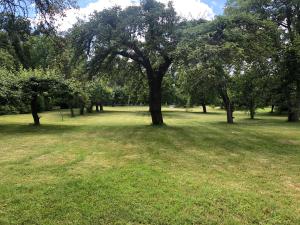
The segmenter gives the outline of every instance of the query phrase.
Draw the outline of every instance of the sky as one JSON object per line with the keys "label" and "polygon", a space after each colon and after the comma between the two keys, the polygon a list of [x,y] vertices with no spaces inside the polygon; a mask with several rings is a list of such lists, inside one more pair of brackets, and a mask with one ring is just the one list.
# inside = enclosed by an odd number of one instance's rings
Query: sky
{"label": "sky", "polygon": [[[118,5],[124,8],[137,2],[137,0],[78,0],[79,9],[72,9],[66,11],[66,17],[58,21],[58,27],[60,31],[64,31],[72,27],[72,25],[77,22],[77,18],[83,19],[87,19],[90,14],[94,11],[100,11],[104,9],[104,8],[108,8],[113,6]],[[210,20],[214,18],[214,16],[222,14],[223,10],[226,0],[172,0],[174,4],[175,9],[179,15],[185,18],[190,19],[196,19],[201,18]],[[157,0],[161,2],[166,3],[170,0]]]}

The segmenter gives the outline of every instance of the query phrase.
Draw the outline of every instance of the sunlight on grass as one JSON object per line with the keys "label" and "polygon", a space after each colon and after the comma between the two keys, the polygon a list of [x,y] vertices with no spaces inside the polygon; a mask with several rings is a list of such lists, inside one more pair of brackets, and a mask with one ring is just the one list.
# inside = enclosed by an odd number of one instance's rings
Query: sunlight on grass
{"label": "sunlight on grass", "polygon": [[166,127],[151,127],[147,107],[107,107],[105,113],[97,113],[71,118],[68,111],[63,111],[64,117],[63,122],[58,111],[41,114],[42,127],[31,127],[32,119],[30,115],[0,116],[0,165],[0,224],[300,224],[300,124],[288,124],[285,117],[269,115],[266,110],[260,111],[256,120],[249,120],[248,115],[242,112],[236,112],[236,125],[226,125],[224,112],[212,108],[206,116],[197,109],[164,109]]}

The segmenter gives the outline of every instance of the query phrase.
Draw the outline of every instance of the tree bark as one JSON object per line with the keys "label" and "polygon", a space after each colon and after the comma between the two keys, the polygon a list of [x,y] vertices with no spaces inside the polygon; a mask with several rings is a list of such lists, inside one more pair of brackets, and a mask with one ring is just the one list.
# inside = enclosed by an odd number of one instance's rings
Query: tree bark
{"label": "tree bark", "polygon": [[271,108],[271,113],[274,113],[275,105],[272,105]]}
{"label": "tree bark", "polygon": [[203,113],[207,113],[207,108],[205,103],[200,104],[202,105]]}
{"label": "tree bark", "polygon": [[75,117],[75,115],[73,107],[72,106],[70,107],[71,117]]}
{"label": "tree bark", "polygon": [[96,112],[99,112],[99,104],[96,104]]}
{"label": "tree bark", "polygon": [[89,105],[91,106],[87,107],[87,111],[88,113],[92,113],[93,111],[93,105]]}
{"label": "tree bark", "polygon": [[101,104],[100,102],[100,110],[101,112],[104,111],[103,106],[102,102]]}
{"label": "tree bark", "polygon": [[80,111],[80,115],[84,115],[84,108],[86,107],[82,106],[81,105]]}
{"label": "tree bark", "polygon": [[31,111],[34,122],[35,127],[36,126],[39,126],[40,124],[40,119],[38,115],[38,104],[37,97],[39,96],[35,95],[33,97],[32,95],[31,104]]}
{"label": "tree bark", "polygon": [[252,99],[250,102],[250,107],[249,108],[250,114],[250,118],[253,119],[254,119],[256,111],[254,100]]}
{"label": "tree bark", "polygon": [[[300,107],[300,72],[298,62],[298,57],[295,49],[292,49],[287,52],[286,59],[286,67],[288,72],[287,77],[290,87],[289,86],[288,103],[288,121],[291,122],[295,122],[299,121]],[[291,14],[290,8],[288,8],[287,17],[287,24],[291,42],[294,46],[294,38],[293,33],[291,30],[291,20],[290,18]]]}
{"label": "tree bark", "polygon": [[227,123],[232,124],[234,123],[233,118],[233,106],[231,102],[227,93],[227,91],[221,91],[221,96],[223,100],[224,106],[226,111],[227,117]]}
{"label": "tree bark", "polygon": [[299,121],[300,107],[300,81],[297,81],[296,89],[296,93],[295,100],[291,100],[291,102],[289,106],[288,115],[288,121],[291,122],[297,122]]}
{"label": "tree bark", "polygon": [[161,110],[162,92],[162,87],[161,89],[162,81],[162,76],[156,76],[152,75],[149,79],[149,110],[151,114],[152,122],[153,125],[162,125],[163,123],[163,118]]}
{"label": "tree bark", "polygon": [[254,119],[255,115],[255,109],[252,107],[250,110],[250,118],[253,119]]}

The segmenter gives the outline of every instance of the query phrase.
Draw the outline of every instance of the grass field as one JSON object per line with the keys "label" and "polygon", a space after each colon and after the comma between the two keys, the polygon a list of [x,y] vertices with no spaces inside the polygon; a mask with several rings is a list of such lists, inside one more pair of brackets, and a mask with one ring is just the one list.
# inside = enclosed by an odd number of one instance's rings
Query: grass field
{"label": "grass field", "polygon": [[205,115],[195,110],[186,111],[182,109],[165,109],[164,116],[167,125],[159,128],[150,126],[150,119],[146,108],[113,107],[106,108],[107,112],[72,118],[66,112],[62,122],[59,112],[42,113],[41,127],[28,126],[32,121],[31,115],[0,116],[0,224],[156,224],[288,224],[300,224],[300,123],[288,124],[285,117],[271,116],[263,111],[252,122],[244,112],[236,113],[236,124],[228,126],[225,122],[225,113],[216,109]]}

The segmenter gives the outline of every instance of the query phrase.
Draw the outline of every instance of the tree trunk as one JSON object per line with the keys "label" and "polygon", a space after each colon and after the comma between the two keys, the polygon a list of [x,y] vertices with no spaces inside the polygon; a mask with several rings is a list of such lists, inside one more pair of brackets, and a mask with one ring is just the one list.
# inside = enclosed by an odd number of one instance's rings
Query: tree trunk
{"label": "tree trunk", "polygon": [[288,116],[288,122],[295,122],[299,121],[299,114],[295,111],[289,111]]}
{"label": "tree trunk", "polygon": [[207,108],[205,103],[203,103],[201,104],[203,109],[203,113],[207,113]]}
{"label": "tree trunk", "polygon": [[96,104],[96,112],[99,112],[99,104]]}
{"label": "tree trunk", "polygon": [[70,107],[71,117],[75,117],[75,115],[73,107],[72,106]]}
{"label": "tree trunk", "polygon": [[80,115],[84,115],[84,108],[86,107],[82,106],[81,105],[80,111]]}
{"label": "tree trunk", "polygon": [[297,81],[296,92],[295,100],[293,101],[292,99],[292,103],[289,105],[288,116],[288,121],[291,122],[297,122],[299,121],[300,107],[300,81]]}
{"label": "tree trunk", "polygon": [[297,122],[299,121],[300,105],[300,84],[298,88],[297,86],[297,91],[295,100],[290,99],[288,110],[288,121],[291,122]]}
{"label": "tree trunk", "polygon": [[104,111],[103,106],[102,102],[101,104],[100,102],[100,110],[101,112]]}
{"label": "tree trunk", "polygon": [[275,105],[272,105],[271,108],[271,113],[274,113]]}
{"label": "tree trunk", "polygon": [[93,105],[89,105],[91,106],[87,107],[87,111],[88,113],[92,113],[93,111]]}
{"label": "tree trunk", "polygon": [[[287,78],[289,82],[290,88],[289,86],[288,103],[288,121],[291,122],[295,122],[299,121],[300,105],[300,83],[299,72],[300,74],[297,58],[297,54],[295,49],[292,49],[287,52],[286,65],[288,73],[287,74]],[[292,36],[291,37],[291,41],[293,44],[293,40]],[[290,35],[293,35],[292,34],[290,30],[289,31]]]}
{"label": "tree trunk", "polygon": [[34,122],[35,127],[36,126],[39,126],[40,124],[40,119],[38,115],[38,104],[37,97],[39,96],[35,95],[33,97],[32,95],[31,104],[31,111]]}
{"label": "tree trunk", "polygon": [[161,86],[162,84],[162,76],[148,76],[149,78],[148,83],[149,81],[149,110],[151,114],[152,122],[153,125],[163,125],[163,118],[161,110],[162,92]]}
{"label": "tree trunk", "polygon": [[233,118],[233,106],[231,102],[227,93],[227,91],[221,91],[221,96],[223,100],[224,105],[227,115],[227,123],[232,124],[234,123]]}
{"label": "tree trunk", "polygon": [[253,119],[254,119],[255,113],[255,109],[252,107],[250,110],[250,118]]}
{"label": "tree trunk", "polygon": [[250,107],[249,108],[250,114],[250,118],[253,119],[254,119],[255,115],[256,111],[255,113],[256,110],[254,109],[256,109],[255,106],[255,104],[253,98],[250,102]]}

